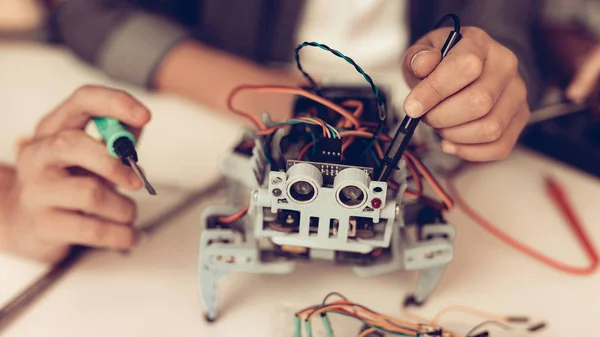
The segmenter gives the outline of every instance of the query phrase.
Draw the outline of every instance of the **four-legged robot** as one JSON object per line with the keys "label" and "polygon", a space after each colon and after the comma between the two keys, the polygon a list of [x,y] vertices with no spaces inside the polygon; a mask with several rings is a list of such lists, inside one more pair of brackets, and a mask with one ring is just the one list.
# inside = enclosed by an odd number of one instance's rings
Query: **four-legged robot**
{"label": "four-legged robot", "polygon": [[[426,301],[440,280],[447,265],[453,258],[454,227],[446,223],[440,210],[418,200],[410,200],[405,197],[409,174],[404,160],[392,176],[397,185],[393,190],[387,182],[372,181],[376,165],[364,159],[363,155],[341,160],[340,144],[326,138],[311,150],[307,159],[297,159],[298,148],[306,143],[301,134],[306,130],[298,127],[287,130],[281,128],[270,137],[248,135],[242,143],[252,143],[251,148],[240,146],[224,157],[221,167],[224,175],[230,183],[230,206],[208,206],[201,215],[202,229],[199,256],[199,288],[207,320],[216,320],[218,313],[218,282],[233,272],[272,273],[292,273],[297,261],[326,260],[339,265],[351,265],[357,275],[365,277],[402,270],[418,270],[419,278],[414,293],[407,297],[407,304],[420,304]],[[360,100],[368,107],[373,98],[368,90],[331,88],[330,99],[341,104],[347,99]],[[219,220],[237,212],[246,205],[248,213],[236,220],[224,222]],[[265,115],[265,125],[273,125]],[[354,154],[360,149],[347,149]],[[366,108],[364,118],[369,118]]]}

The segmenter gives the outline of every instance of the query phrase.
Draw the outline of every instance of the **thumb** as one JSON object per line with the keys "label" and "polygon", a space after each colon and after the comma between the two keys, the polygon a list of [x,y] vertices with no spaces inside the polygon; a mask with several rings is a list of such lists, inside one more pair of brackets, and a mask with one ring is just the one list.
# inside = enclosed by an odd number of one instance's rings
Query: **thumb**
{"label": "thumb", "polygon": [[412,88],[431,73],[437,66],[441,62],[442,56],[440,51],[436,49],[431,45],[425,44],[415,44],[408,49],[404,56],[403,65],[403,75],[408,85]]}
{"label": "thumb", "polygon": [[587,98],[593,91],[596,87],[600,74],[600,53],[595,53],[578,69],[571,82],[566,89],[566,95],[568,99],[575,101],[579,101]]}
{"label": "thumb", "polygon": [[451,28],[443,27],[432,31],[422,37],[413,45],[408,49],[404,56],[403,65],[403,75],[408,85],[412,88],[422,80],[431,74],[442,60],[441,50],[451,31]]}

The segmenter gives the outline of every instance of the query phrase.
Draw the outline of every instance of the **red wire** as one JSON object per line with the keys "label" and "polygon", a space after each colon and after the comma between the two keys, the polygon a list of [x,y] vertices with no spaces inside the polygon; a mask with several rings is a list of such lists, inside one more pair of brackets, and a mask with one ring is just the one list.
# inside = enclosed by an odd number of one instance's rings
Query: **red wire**
{"label": "red wire", "polygon": [[229,216],[225,217],[220,217],[217,219],[220,223],[225,224],[230,224],[238,220],[247,214],[249,208],[250,207],[246,206],[239,211]]}
{"label": "red wire", "polygon": [[453,180],[449,178],[448,186],[457,204],[467,216],[468,216],[476,223],[505,243],[524,254],[552,268],[569,274],[580,275],[589,275],[595,272],[599,264],[599,257],[597,252],[590,240],[583,227],[568,204],[566,197],[557,183],[547,179],[548,192],[566,217],[570,226],[580,243],[584,248],[591,263],[586,267],[575,267],[555,260],[549,257],[508,235],[492,224],[476,212],[462,199],[458,193]]}

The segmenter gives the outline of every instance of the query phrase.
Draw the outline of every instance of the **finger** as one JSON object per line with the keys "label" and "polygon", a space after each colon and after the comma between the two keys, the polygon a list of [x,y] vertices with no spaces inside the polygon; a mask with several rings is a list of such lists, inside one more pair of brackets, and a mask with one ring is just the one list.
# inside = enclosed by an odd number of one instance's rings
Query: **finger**
{"label": "finger", "polygon": [[452,30],[448,28],[440,28],[420,38],[415,44],[410,47],[404,55],[403,68],[404,76],[410,87],[414,87],[418,83],[435,69],[442,59],[441,50],[446,39]]}
{"label": "finger", "polygon": [[[508,87],[504,91],[497,103],[489,113],[483,117],[460,125],[447,128],[437,129],[438,133],[445,139],[455,143],[472,144],[494,142],[500,138],[514,117],[520,110],[526,100],[526,92],[525,85],[520,77],[516,76]],[[485,108],[481,110],[486,110],[489,103],[485,103]],[[462,111],[460,110],[450,110],[453,111]]]}
{"label": "finger", "polygon": [[515,55],[505,47],[497,44],[490,48],[491,51],[484,65],[483,70],[479,78],[459,92],[443,101],[426,113],[423,117],[423,121],[434,128],[447,128],[459,125],[482,118],[492,110],[508,85],[516,81],[520,81],[522,85],[516,85],[510,95],[515,101],[518,97],[517,107],[521,105],[523,96],[526,92],[526,88],[517,75],[518,61]]}
{"label": "finger", "polygon": [[39,183],[35,186],[24,189],[24,198],[28,204],[40,208],[55,208],[81,212],[99,217],[116,222],[123,223],[132,223],[136,215],[136,207],[134,202],[129,198],[125,197],[93,177],[70,177]]}
{"label": "finger", "polygon": [[71,128],[82,129],[85,127],[92,117],[112,117],[131,127],[134,132],[138,135],[142,127],[150,121],[150,113],[148,109],[137,100],[130,95],[123,91],[100,86],[84,86],[74,92],[71,96],[52,112],[44,117],[36,129],[35,137],[42,137],[47,135],[54,134],[62,130]]}
{"label": "finger", "polygon": [[575,75],[572,81],[566,89],[566,95],[570,100],[577,101],[583,100],[589,96],[597,86],[600,75],[600,53],[597,57],[593,57],[586,62],[582,66]]}
{"label": "finger", "polygon": [[408,49],[404,56],[403,69],[403,75],[408,85],[412,88],[416,86],[419,82],[427,76],[435,69],[442,59],[442,56],[440,50],[436,50],[430,44],[415,44]]}
{"label": "finger", "polygon": [[121,187],[133,190],[141,188],[142,184],[138,177],[130,167],[123,165],[121,161],[109,155],[103,144],[86,135],[83,131],[69,130],[35,141],[25,148],[19,160],[19,164],[25,171],[40,176],[49,168],[66,169],[70,167],[80,167],[109,181]]}
{"label": "finger", "polygon": [[431,73],[414,87],[407,97],[404,104],[404,109],[407,115],[414,118],[420,117],[442,101],[448,97],[454,94],[477,79],[480,75],[483,69],[483,65],[488,53],[489,44],[482,42],[479,36],[472,37],[465,35],[454,47]]}
{"label": "finger", "polygon": [[136,243],[137,239],[134,228],[112,221],[100,219],[63,210],[54,210],[43,213],[35,222],[35,233],[39,237],[49,241],[62,242],[96,247],[118,249],[124,249],[133,247]]}
{"label": "finger", "polygon": [[510,154],[521,132],[525,126],[529,118],[529,107],[524,105],[511,121],[505,132],[497,141],[489,143],[473,145],[469,144],[456,144],[443,139],[442,144],[442,150],[447,153],[455,155],[466,160],[478,162],[498,160],[507,158]]}

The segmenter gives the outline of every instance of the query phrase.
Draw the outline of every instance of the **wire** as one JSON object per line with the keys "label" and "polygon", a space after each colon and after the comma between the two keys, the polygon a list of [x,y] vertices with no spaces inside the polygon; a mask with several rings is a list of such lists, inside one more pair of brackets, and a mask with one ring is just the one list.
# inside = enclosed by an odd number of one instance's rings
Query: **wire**
{"label": "wire", "polygon": [[307,46],[317,47],[330,52],[335,55],[343,59],[347,62],[354,66],[354,67],[365,79],[368,82],[375,94],[380,114],[379,113],[380,120],[385,120],[385,106],[379,90],[369,75],[358,65],[351,58],[346,56],[340,52],[327,46],[327,45],[315,42],[303,42],[296,47],[295,52],[295,58],[296,64],[298,69],[309,82],[313,89],[317,90],[317,84],[308,73],[306,73],[302,67],[300,62],[299,51],[303,48]]}
{"label": "wire", "polygon": [[300,150],[298,155],[297,160],[302,160],[305,154],[308,150],[314,143],[315,142],[309,142]]}
{"label": "wire", "polygon": [[271,127],[261,130],[255,132],[256,135],[268,135],[272,133],[281,128],[292,125],[296,125],[302,123],[304,123],[321,126],[323,131],[323,136],[330,138],[332,137],[332,130],[336,137],[339,133],[330,125],[325,122],[321,119],[318,118],[300,117],[296,119],[290,119],[284,122],[278,123]]}
{"label": "wire", "polygon": [[326,99],[300,88],[285,86],[243,85],[242,85],[233,89],[228,98],[227,104],[229,109],[233,112],[252,120],[259,129],[262,130],[266,129],[264,123],[250,113],[236,108],[233,105],[233,98],[241,92],[246,90],[259,92],[260,93],[282,93],[293,94],[305,97],[321,104],[333,110],[349,120],[351,124],[357,128],[360,128],[360,122],[349,112],[342,107]]}
{"label": "wire", "polygon": [[469,331],[465,336],[466,337],[472,337],[473,334],[477,331],[484,327],[484,326],[492,324],[498,326],[503,329],[508,331],[512,330],[510,326],[501,322],[496,321],[492,320],[488,320],[481,323],[476,326]]}
{"label": "wire", "polygon": [[360,337],[365,337],[371,333],[378,331],[378,329],[376,328],[373,327],[369,328],[363,331],[359,336]]}
{"label": "wire", "polygon": [[[555,260],[549,257],[525,244],[513,238],[485,219],[466,203],[457,190],[454,179],[448,179],[448,185],[449,189],[461,210],[477,224],[486,230],[497,238],[518,251],[543,264],[556,270],[569,274],[582,276],[592,274],[597,270],[599,263],[598,253],[588,238],[583,226],[578,219],[567,216],[571,228],[580,243],[584,248],[589,261],[589,265],[585,267],[575,267]],[[555,189],[558,185],[548,185],[548,189]],[[562,201],[566,202],[564,195]],[[558,205],[562,208],[565,206]]]}
{"label": "wire", "polygon": [[[364,106],[362,102],[358,100],[347,100],[341,103],[342,106],[348,106],[356,108],[355,112],[353,114],[354,117],[358,119],[361,117],[364,109]],[[347,120],[339,120],[336,126],[340,128],[349,128],[351,127],[351,123]],[[362,121],[361,124],[363,123]]]}
{"label": "wire", "polygon": [[327,316],[328,315],[322,315],[321,318],[328,337],[334,337],[333,328],[332,330],[331,324]]}
{"label": "wire", "polygon": [[325,305],[328,299],[333,296],[337,296],[344,300],[349,301],[349,299],[345,296],[341,294],[338,292],[330,292],[330,293],[326,295],[322,302],[322,305]]}
{"label": "wire", "polygon": [[435,24],[434,29],[436,29],[440,28],[443,23],[448,19],[452,19],[454,24],[454,31],[456,32],[460,32],[461,28],[461,24],[460,19],[456,14],[452,13],[449,13],[445,15]]}
{"label": "wire", "polygon": [[[365,313],[368,315],[374,315],[379,317],[384,320],[384,325],[391,325],[408,332],[409,333],[417,333],[419,328],[418,325],[396,319],[376,312],[362,305],[347,301],[339,301],[324,305],[316,306],[307,316],[306,320],[310,320],[316,315],[330,310],[337,309],[343,309],[347,306],[354,308],[359,312]],[[306,311],[299,314],[306,314]]]}
{"label": "wire", "polygon": [[468,314],[487,320],[499,321],[503,322],[507,320],[506,316],[501,316],[491,315],[487,313],[468,307],[460,305],[454,305],[445,308],[439,311],[434,317],[431,321],[431,324],[437,325],[442,316],[448,313],[453,312],[460,312]]}
{"label": "wire", "polygon": [[410,171],[414,181],[415,181],[417,191],[416,192],[417,196],[422,196],[423,192],[423,186],[422,182],[421,177],[418,172],[415,163],[411,160],[409,156],[405,155],[405,161],[407,165],[408,170]]}
{"label": "wire", "polygon": [[239,211],[229,216],[225,217],[220,217],[216,220],[222,224],[230,224],[238,220],[247,214],[249,208],[250,207],[246,206]]}
{"label": "wire", "polygon": [[420,160],[414,155],[409,151],[405,151],[404,153],[417,167],[425,179],[430,185],[442,200],[445,205],[447,210],[452,210],[454,206],[454,202],[452,198],[441,186],[430,172]]}
{"label": "wire", "polygon": [[[353,130],[349,131],[343,131],[339,133],[341,137],[353,136],[363,138],[373,138],[374,134],[373,133],[361,130]],[[389,136],[384,135],[380,135],[380,139],[383,141],[387,141],[389,140]]]}

